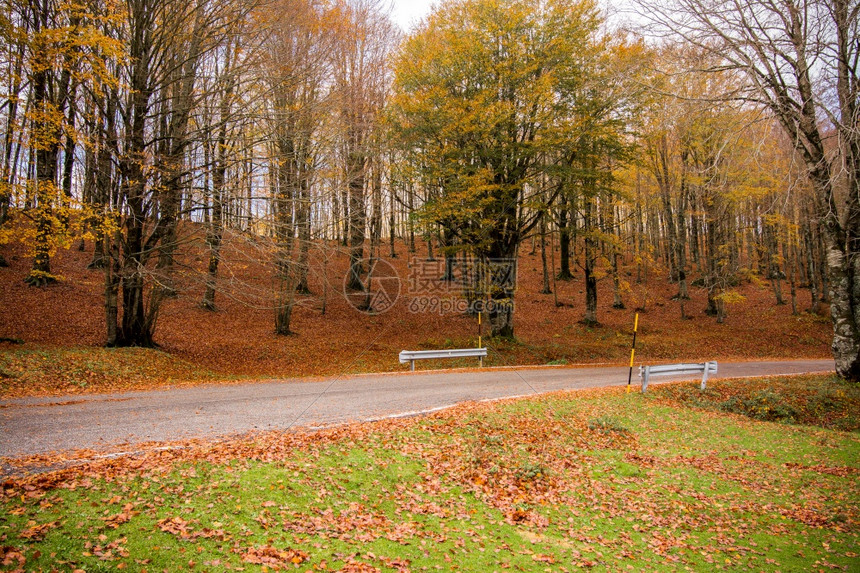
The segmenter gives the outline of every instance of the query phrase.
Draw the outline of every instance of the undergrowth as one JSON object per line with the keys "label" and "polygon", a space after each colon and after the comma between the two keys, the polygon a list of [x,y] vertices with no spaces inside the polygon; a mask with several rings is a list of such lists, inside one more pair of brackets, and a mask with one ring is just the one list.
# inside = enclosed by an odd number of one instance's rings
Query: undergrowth
{"label": "undergrowth", "polygon": [[825,428],[844,431],[860,431],[860,386],[845,381],[834,375],[808,375],[804,376],[781,376],[728,381],[709,381],[707,390],[701,391],[697,383],[685,383],[654,386],[653,395],[673,400],[694,407],[742,415],[758,420],[819,426]]}

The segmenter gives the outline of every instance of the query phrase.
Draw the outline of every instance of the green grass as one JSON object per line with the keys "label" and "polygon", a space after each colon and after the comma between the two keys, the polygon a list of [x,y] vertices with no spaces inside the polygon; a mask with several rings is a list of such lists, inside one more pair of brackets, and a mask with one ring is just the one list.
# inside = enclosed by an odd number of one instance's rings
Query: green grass
{"label": "green grass", "polygon": [[[109,462],[80,471],[4,484],[0,503],[0,569],[38,571],[178,570],[211,571],[235,570],[466,571],[570,571],[586,568],[597,571],[746,571],[857,570],[860,525],[860,433],[763,421],[714,409],[684,406],[663,390],[645,396],[609,390],[572,393],[486,405],[470,405],[425,418],[338,429],[310,435],[265,434],[251,440]],[[818,380],[814,391],[835,387],[836,381]],[[759,389],[733,386],[732,395],[741,396]]]}

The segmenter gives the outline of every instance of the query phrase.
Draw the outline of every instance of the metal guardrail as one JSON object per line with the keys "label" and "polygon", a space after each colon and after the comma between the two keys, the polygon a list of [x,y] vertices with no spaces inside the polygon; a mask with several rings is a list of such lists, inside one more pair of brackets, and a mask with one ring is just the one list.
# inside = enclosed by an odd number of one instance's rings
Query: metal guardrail
{"label": "metal guardrail", "polygon": [[646,391],[651,376],[688,374],[697,373],[702,373],[701,390],[705,389],[709,374],[716,374],[718,370],[718,366],[716,360],[703,363],[684,363],[667,365],[645,366],[640,366],[639,374],[642,379],[642,393]]}
{"label": "metal guardrail", "polygon": [[478,357],[481,368],[483,365],[483,358],[487,356],[487,348],[476,348],[472,349],[451,349],[439,350],[417,351],[400,351],[399,358],[400,363],[410,362],[412,371],[415,371],[415,360],[451,358],[470,357]]}

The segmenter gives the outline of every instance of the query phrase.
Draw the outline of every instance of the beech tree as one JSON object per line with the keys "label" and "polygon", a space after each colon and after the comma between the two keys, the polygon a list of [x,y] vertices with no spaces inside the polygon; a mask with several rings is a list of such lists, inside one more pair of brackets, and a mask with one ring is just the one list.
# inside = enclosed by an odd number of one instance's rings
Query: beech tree
{"label": "beech tree", "polygon": [[823,230],[826,244],[834,336],[832,347],[837,373],[848,379],[860,382],[860,206],[860,41],[860,3],[855,0],[789,0],[736,2],[729,0],[641,0],[643,16],[655,23],[653,30],[667,36],[676,36],[713,54],[719,61],[715,69],[735,69],[745,74],[747,82],[726,95],[765,105],[782,126],[806,167],[806,172],[815,193],[815,209]]}
{"label": "beech tree", "polygon": [[341,207],[348,229],[344,234],[344,242],[349,244],[350,262],[349,289],[363,289],[361,277],[367,226],[367,186],[373,183],[370,176],[372,163],[381,161],[379,147],[374,145],[375,136],[379,133],[383,110],[390,85],[389,58],[396,46],[398,35],[380,0],[339,0],[332,11],[336,18],[338,35],[332,58],[334,90],[339,114],[340,148],[346,186],[346,198]]}
{"label": "beech tree", "polygon": [[[326,83],[331,76],[331,63],[334,35],[333,13],[324,3],[311,0],[280,0],[270,24],[272,30],[264,42],[264,56],[261,61],[261,75],[268,86],[267,97],[269,104],[268,131],[271,135],[271,187],[274,231],[277,253],[275,262],[278,287],[275,318],[275,333],[291,334],[290,324],[297,286],[307,291],[307,266],[310,237],[311,188],[319,159],[318,131],[330,106],[327,97]],[[296,237],[299,242],[296,256]]]}
{"label": "beech tree", "polygon": [[[561,137],[552,147],[558,150],[558,165],[554,170],[560,191],[560,221],[567,222],[567,215],[572,215],[581,222],[581,229],[572,233],[584,239],[582,267],[585,284],[585,310],[582,321],[588,324],[597,324],[597,299],[598,263],[601,247],[608,252],[608,261],[614,284],[614,308],[623,308],[618,271],[620,252],[615,210],[623,198],[615,174],[619,167],[631,158],[635,146],[632,132],[641,96],[642,67],[648,60],[648,54],[639,43],[631,44],[620,38],[605,37],[588,50],[584,47],[576,53],[581,67],[580,73],[562,84],[558,122]],[[572,232],[568,229],[563,229],[567,235]]]}
{"label": "beech tree", "polygon": [[[564,99],[582,70],[577,56],[592,43],[599,22],[593,3],[555,0],[537,3],[520,0],[471,0],[443,3],[406,42],[395,64],[396,76],[392,118],[401,143],[423,167],[426,180],[438,190],[424,209],[425,218],[455,234],[460,244],[481,260],[516,259],[520,242],[540,222],[540,205],[558,193],[543,194],[541,174],[546,172],[552,147],[579,134],[557,119],[564,111]],[[511,337],[514,333],[512,294],[506,289],[492,289],[488,315],[493,335]]]}
{"label": "beech tree", "polygon": [[[184,190],[190,175],[185,155],[194,136],[189,130],[191,113],[203,95],[197,89],[201,59],[230,37],[233,24],[241,20],[249,7],[198,0],[191,4],[179,4],[158,0],[127,0],[125,18],[113,32],[127,50],[118,67],[122,87],[111,104],[121,120],[114,149],[119,183],[118,202],[114,205],[117,231],[111,238],[111,263],[106,266],[106,313],[109,345],[132,346],[152,346],[155,324],[164,298],[171,294],[172,261],[177,242],[177,222],[182,215]],[[121,319],[117,323],[117,305],[122,307]]]}
{"label": "beech tree", "polygon": [[[708,312],[722,322],[725,316],[724,300],[737,298],[728,286],[733,270],[728,261],[726,245],[736,230],[731,220],[736,206],[751,188],[742,169],[738,170],[738,150],[749,135],[744,130],[756,108],[745,110],[736,102],[706,100],[724,93],[726,85],[736,85],[736,79],[728,71],[707,74],[699,71],[708,66],[710,56],[680,43],[662,47],[658,61],[663,73],[653,79],[654,93],[645,111],[641,135],[643,164],[654,187],[664,234],[664,249],[670,280],[678,283],[677,299],[681,301],[682,316],[688,293],[689,258],[697,261],[708,296]],[[699,249],[700,226],[706,229],[703,248]],[[744,151],[759,156],[753,148]],[[752,228],[757,222],[749,222]]]}
{"label": "beech tree", "polygon": [[33,224],[24,233],[33,253],[33,265],[25,280],[33,286],[43,286],[57,280],[51,272],[50,258],[60,244],[69,242],[69,232],[73,167],[78,145],[77,98],[78,86],[85,82],[93,91],[114,78],[99,64],[98,52],[117,52],[117,43],[102,33],[97,19],[84,5],[45,0],[17,0],[5,4],[0,21],[0,36],[6,45],[3,51],[4,68],[8,73],[0,115],[5,116],[5,132],[0,144],[3,151],[0,187],[0,225],[6,222],[14,196],[23,193],[25,198],[21,214]]}

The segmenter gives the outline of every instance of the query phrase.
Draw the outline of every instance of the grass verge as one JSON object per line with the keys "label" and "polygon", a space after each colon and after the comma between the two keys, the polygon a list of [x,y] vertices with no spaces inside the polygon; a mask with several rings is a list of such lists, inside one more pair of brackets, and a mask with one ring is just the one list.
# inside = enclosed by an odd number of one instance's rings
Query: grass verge
{"label": "grass verge", "polygon": [[700,391],[698,383],[664,385],[655,387],[652,392],[657,396],[665,397],[689,406],[743,415],[759,420],[814,425],[837,430],[854,431],[860,429],[860,386],[845,381],[834,375],[810,375],[806,376],[779,376],[764,378],[754,378],[743,381],[710,381],[706,390]]}
{"label": "grass verge", "polygon": [[27,346],[0,348],[0,397],[10,397],[75,394],[89,392],[115,392],[220,380],[227,378],[158,350],[139,348],[114,348],[92,347],[63,348],[25,345]]}
{"label": "grass verge", "polygon": [[[860,521],[860,434],[818,427],[761,421],[715,409],[691,408],[672,396],[672,384],[646,396],[605,390],[557,394],[534,399],[465,406],[419,419],[345,427],[312,434],[265,433],[242,441],[104,462],[81,469],[5,482],[0,496],[0,569],[36,571],[183,570],[503,571],[741,570],[776,571],[857,570]],[[744,396],[748,381],[734,381],[734,396]],[[832,387],[834,380],[819,376],[820,387]]]}

